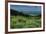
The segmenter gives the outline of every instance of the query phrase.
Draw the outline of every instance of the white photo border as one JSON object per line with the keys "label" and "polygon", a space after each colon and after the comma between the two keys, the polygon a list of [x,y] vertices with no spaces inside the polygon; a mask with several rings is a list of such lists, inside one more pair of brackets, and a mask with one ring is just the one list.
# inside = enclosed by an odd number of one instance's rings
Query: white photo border
{"label": "white photo border", "polygon": [[[19,31],[23,31],[34,30],[43,30],[43,5],[41,4],[33,4],[21,3],[16,3],[8,2],[8,32]],[[29,5],[34,6],[41,6],[41,28],[29,28],[17,29],[10,29],[10,5],[26,5],[31,6]]]}

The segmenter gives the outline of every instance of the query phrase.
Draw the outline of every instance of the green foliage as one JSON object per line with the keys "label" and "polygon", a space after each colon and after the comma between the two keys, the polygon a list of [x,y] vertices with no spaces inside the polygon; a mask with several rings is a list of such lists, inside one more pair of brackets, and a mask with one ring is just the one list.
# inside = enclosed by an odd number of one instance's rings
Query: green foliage
{"label": "green foliage", "polygon": [[10,23],[11,28],[37,28],[41,27],[41,18],[36,16],[35,17],[33,16],[29,16],[29,17],[17,15],[18,16],[11,16]]}

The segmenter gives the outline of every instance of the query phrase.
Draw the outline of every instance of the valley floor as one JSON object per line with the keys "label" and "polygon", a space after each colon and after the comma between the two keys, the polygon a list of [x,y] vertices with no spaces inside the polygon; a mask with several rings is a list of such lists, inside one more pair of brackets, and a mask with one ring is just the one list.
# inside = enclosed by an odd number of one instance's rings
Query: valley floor
{"label": "valley floor", "polygon": [[18,15],[16,16],[11,16],[10,19],[10,26],[12,29],[17,28],[37,28],[41,27],[41,17],[36,17],[38,16],[32,17],[34,16],[27,16],[29,17],[23,16]]}

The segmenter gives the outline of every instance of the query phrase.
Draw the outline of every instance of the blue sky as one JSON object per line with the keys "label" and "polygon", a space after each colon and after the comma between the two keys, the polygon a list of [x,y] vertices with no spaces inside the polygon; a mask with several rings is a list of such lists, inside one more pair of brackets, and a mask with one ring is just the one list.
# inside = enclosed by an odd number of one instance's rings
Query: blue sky
{"label": "blue sky", "polygon": [[11,8],[13,8],[19,11],[40,11],[41,9],[41,7],[39,6],[32,6],[20,5],[11,5]]}
{"label": "blue sky", "polygon": [[33,6],[21,5],[10,5],[10,9],[17,10],[17,11],[22,12],[26,14],[31,14],[33,13],[36,14],[34,13],[39,14],[41,11],[41,6]]}

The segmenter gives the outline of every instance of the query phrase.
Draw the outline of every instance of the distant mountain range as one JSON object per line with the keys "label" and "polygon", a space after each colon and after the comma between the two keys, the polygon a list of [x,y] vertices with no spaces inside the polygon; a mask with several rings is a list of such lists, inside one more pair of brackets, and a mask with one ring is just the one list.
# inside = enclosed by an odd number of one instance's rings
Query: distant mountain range
{"label": "distant mountain range", "polygon": [[29,16],[40,16],[41,14],[42,13],[37,13],[31,12],[31,11],[27,13],[25,10],[25,12],[21,11],[17,11],[17,10],[10,9],[10,14],[13,15],[21,15],[26,16],[24,15]]}
{"label": "distant mountain range", "polygon": [[17,10],[10,9],[10,14],[13,15],[21,15],[25,16],[26,15],[27,16],[29,14],[24,14],[23,12],[15,11]]}

